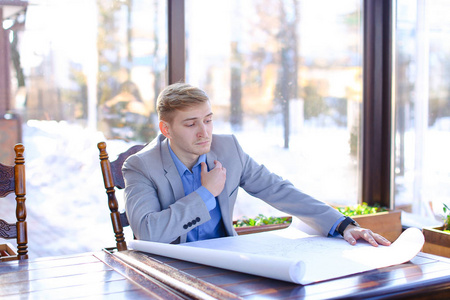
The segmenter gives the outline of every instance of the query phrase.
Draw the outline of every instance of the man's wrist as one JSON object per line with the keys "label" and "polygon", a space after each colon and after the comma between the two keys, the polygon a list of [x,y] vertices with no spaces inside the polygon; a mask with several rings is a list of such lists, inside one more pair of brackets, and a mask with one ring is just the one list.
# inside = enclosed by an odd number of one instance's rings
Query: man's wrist
{"label": "man's wrist", "polygon": [[200,196],[204,202],[208,209],[210,211],[215,208],[216,204],[215,198],[211,192],[206,188],[204,186],[200,186],[196,191]]}
{"label": "man's wrist", "polygon": [[345,229],[349,226],[347,225],[353,225],[359,227],[360,227],[358,223],[350,217],[346,217],[338,226],[337,230],[339,234],[341,234],[343,237]]}

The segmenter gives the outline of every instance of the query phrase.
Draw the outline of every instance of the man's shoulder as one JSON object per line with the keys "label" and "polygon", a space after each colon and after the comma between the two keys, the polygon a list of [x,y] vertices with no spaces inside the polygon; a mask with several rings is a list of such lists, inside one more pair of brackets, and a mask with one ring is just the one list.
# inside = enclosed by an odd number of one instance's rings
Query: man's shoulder
{"label": "man's shoulder", "polygon": [[213,142],[216,141],[221,141],[221,142],[225,141],[236,140],[235,136],[232,134],[213,134]]}
{"label": "man's shoulder", "polygon": [[155,156],[156,155],[160,156],[160,151],[161,147],[164,142],[165,138],[163,135],[159,135],[150,142],[142,149],[136,153],[130,156],[127,160],[131,161],[132,160],[146,159],[146,158]]}
{"label": "man's shoulder", "polygon": [[228,152],[235,149],[240,148],[239,143],[236,137],[232,134],[214,134],[213,137],[211,147],[211,151],[215,152],[216,153]]}
{"label": "man's shoulder", "polygon": [[237,143],[237,141],[236,137],[232,134],[213,134],[212,143],[212,147],[217,146],[230,145],[230,143],[234,143],[233,144]]}

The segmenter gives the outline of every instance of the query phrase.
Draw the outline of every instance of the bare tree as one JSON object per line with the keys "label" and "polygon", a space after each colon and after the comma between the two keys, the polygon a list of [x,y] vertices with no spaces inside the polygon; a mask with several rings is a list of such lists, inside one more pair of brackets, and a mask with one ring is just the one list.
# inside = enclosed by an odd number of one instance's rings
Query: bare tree
{"label": "bare tree", "polygon": [[269,36],[273,51],[270,56],[272,60],[278,67],[277,82],[274,97],[274,101],[283,117],[284,141],[284,147],[289,149],[290,123],[290,100],[297,98],[298,92],[298,40],[297,25],[299,21],[298,0],[281,0],[277,1],[262,1],[257,4],[257,10],[260,22],[259,27]]}

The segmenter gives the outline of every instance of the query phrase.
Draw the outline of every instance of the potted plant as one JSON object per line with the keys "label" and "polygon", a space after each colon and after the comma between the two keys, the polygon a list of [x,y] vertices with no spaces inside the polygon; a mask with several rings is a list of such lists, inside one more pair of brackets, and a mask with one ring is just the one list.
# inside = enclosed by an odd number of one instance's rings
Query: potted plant
{"label": "potted plant", "polygon": [[422,229],[425,239],[424,246],[422,250],[423,252],[433,254],[450,258],[450,208],[445,204],[443,204],[444,222],[442,226],[436,227],[426,227]]}
{"label": "potted plant", "polygon": [[233,222],[233,225],[236,231],[239,235],[243,235],[248,234],[281,229],[286,228],[291,224],[292,220],[292,216],[280,217],[267,217],[261,214],[254,218],[250,218],[244,217],[243,219],[239,219]]}
{"label": "potted plant", "polygon": [[380,234],[392,242],[398,238],[402,232],[401,215],[401,211],[390,210],[386,208],[378,206],[369,206],[367,203],[363,202],[364,203],[352,206],[336,207],[343,215],[352,217],[360,226],[371,230],[376,233]]}

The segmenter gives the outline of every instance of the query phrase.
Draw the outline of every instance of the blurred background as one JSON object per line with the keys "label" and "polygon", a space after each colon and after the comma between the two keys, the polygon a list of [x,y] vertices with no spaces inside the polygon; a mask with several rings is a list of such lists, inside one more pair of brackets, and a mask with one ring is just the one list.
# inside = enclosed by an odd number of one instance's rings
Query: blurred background
{"label": "blurred background", "polygon": [[[13,144],[24,142],[27,177],[27,203],[31,257],[97,250],[114,244],[96,144],[106,140],[111,159],[134,144],[148,142],[158,133],[155,104],[158,94],[168,83],[168,1],[148,0],[2,0],[0,4],[3,26],[0,32],[0,117],[1,163],[13,162]],[[210,97],[213,106],[215,133],[234,133],[247,153],[274,172],[289,180],[306,193],[332,205],[353,205],[362,202],[363,58],[363,0],[314,0],[185,0],[185,81],[204,89]],[[393,0],[393,95],[391,195],[391,208],[403,210],[402,221],[419,227],[441,223],[443,203],[450,204],[450,21],[445,13],[450,10],[450,2],[443,0]],[[234,217],[284,214],[241,191]],[[48,238],[40,253],[33,244]],[[12,208],[2,201],[1,210]]]}

